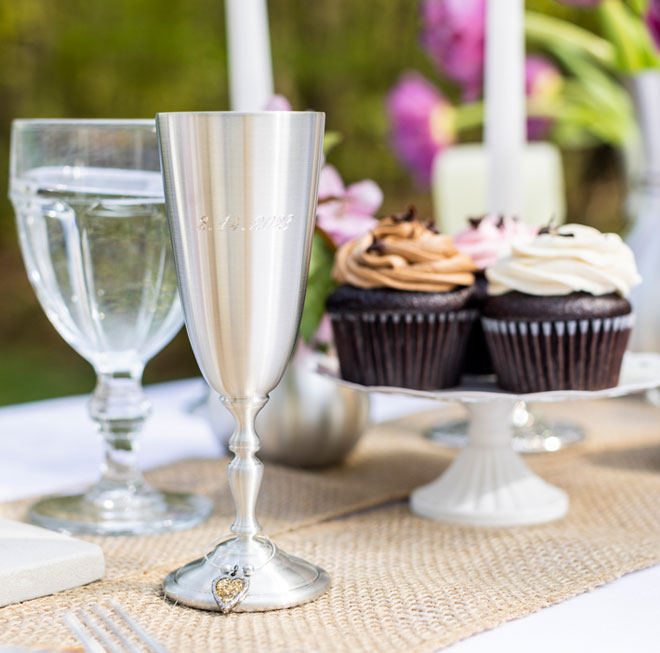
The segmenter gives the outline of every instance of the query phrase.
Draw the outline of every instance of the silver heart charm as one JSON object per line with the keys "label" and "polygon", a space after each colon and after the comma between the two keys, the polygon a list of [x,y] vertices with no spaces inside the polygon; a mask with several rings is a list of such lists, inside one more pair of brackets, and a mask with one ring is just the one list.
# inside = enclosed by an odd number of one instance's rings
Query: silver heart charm
{"label": "silver heart charm", "polygon": [[227,567],[223,569],[224,573],[213,580],[211,589],[213,596],[221,611],[224,614],[231,612],[245,597],[249,589],[251,570],[250,568],[239,569],[238,564],[231,567]]}

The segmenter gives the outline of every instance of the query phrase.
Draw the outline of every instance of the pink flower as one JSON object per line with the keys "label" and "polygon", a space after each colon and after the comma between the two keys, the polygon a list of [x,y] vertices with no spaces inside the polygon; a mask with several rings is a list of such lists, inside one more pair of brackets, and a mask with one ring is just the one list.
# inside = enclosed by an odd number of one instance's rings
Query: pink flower
{"label": "pink flower", "polygon": [[291,105],[287,98],[284,95],[274,94],[268,101],[264,109],[266,111],[291,111],[292,109]]}
{"label": "pink flower", "polygon": [[[525,86],[528,104],[528,108],[541,112],[556,100],[562,85],[563,79],[558,69],[549,59],[536,55],[531,55],[526,58],[525,67]],[[527,121],[528,138],[537,140],[546,137],[552,126],[553,122],[551,118],[535,117],[530,117]]]}
{"label": "pink flower", "polygon": [[317,220],[319,227],[329,235],[337,246],[362,235],[375,226],[377,221],[373,216],[381,205],[383,200],[383,194],[379,186],[373,180],[364,180],[345,187],[340,175],[332,165],[325,165],[321,171],[319,183],[319,202],[317,210]]}
{"label": "pink flower", "polygon": [[390,92],[387,99],[387,109],[392,130],[392,141],[397,154],[406,166],[410,168],[419,182],[423,185],[429,184],[433,161],[436,155],[455,140],[455,110],[438,89],[421,76],[415,73],[405,74]]}
{"label": "pink flower", "polygon": [[454,81],[462,85],[464,99],[473,100],[480,95],[482,87],[484,60],[485,0],[424,0],[421,7],[423,23],[421,38],[422,45],[441,72]]}
{"label": "pink flower", "polygon": [[656,46],[660,51],[660,0],[651,0],[646,13],[645,18],[647,26]]}
{"label": "pink flower", "polygon": [[322,317],[317,329],[312,337],[310,344],[312,349],[317,349],[326,347],[333,342],[333,334],[330,317],[326,312]]}

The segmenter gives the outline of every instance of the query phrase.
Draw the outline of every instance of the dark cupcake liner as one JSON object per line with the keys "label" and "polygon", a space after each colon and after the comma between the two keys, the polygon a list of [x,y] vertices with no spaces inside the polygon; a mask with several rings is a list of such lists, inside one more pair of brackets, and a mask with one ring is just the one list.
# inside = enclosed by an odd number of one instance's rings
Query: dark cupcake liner
{"label": "dark cupcake liner", "polygon": [[330,314],[342,377],[349,381],[369,386],[389,386],[431,390],[455,386],[458,382],[470,332],[478,314],[476,310],[467,309],[440,313],[377,312]]}
{"label": "dark cupcake liner", "polygon": [[474,325],[468,341],[467,349],[462,371],[463,374],[480,376],[494,374],[493,364],[481,322],[477,320]]}
{"label": "dark cupcake liner", "polygon": [[596,390],[617,386],[622,360],[634,321],[634,314],[630,314],[615,317],[554,321],[518,321],[487,318],[482,318],[482,324],[491,355],[499,386],[509,391],[523,393],[556,390]]}
{"label": "dark cupcake liner", "polygon": [[[494,373],[493,366],[481,323],[478,319],[474,325],[468,343],[462,373],[468,375],[490,375]],[[481,314],[483,306],[485,300],[488,296],[487,290],[488,284],[485,274],[482,270],[481,272],[475,273],[475,282],[473,294],[469,301],[468,307],[476,309]]]}

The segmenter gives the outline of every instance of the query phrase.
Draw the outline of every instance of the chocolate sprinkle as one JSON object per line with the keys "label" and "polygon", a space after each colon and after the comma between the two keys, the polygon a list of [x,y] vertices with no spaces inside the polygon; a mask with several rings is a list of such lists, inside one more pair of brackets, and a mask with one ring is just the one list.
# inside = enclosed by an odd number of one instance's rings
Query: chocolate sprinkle
{"label": "chocolate sprinkle", "polygon": [[374,235],[372,242],[366,250],[367,253],[373,253],[384,254],[386,251],[386,246],[384,242],[380,240]]}
{"label": "chocolate sprinkle", "polygon": [[555,227],[550,224],[543,227],[538,231],[538,235],[548,235],[564,237],[575,237],[575,233],[563,233],[559,231],[558,227]]}
{"label": "chocolate sprinkle", "polygon": [[407,210],[405,214],[395,214],[390,217],[396,222],[411,222],[415,219],[416,215],[416,210],[414,206],[410,205]]}
{"label": "chocolate sprinkle", "polygon": [[[394,214],[389,217],[396,223],[407,222],[414,222],[417,218],[416,216],[417,212],[414,205],[409,205],[405,213]],[[433,233],[438,234],[439,232],[435,223],[432,219],[421,221],[420,222],[425,228]],[[370,249],[366,250],[370,252]],[[373,243],[371,247],[373,247]]]}
{"label": "chocolate sprinkle", "polygon": [[435,234],[439,234],[436,223],[431,219],[428,219],[424,224],[425,227],[430,231]]}

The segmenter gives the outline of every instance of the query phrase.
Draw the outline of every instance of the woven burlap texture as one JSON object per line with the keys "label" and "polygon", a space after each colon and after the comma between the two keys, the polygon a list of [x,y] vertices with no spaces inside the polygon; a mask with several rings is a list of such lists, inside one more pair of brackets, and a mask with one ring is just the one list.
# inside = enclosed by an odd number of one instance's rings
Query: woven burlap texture
{"label": "woven burlap texture", "polygon": [[[208,492],[215,497],[219,509],[207,523],[189,531],[138,538],[88,538],[103,546],[108,566],[103,581],[0,610],[0,642],[33,646],[75,646],[60,617],[66,609],[118,601],[171,651],[383,651],[390,650],[431,651],[601,585],[624,574],[660,562],[660,411],[638,401],[618,400],[551,407],[548,412],[579,419],[590,433],[587,443],[566,452],[526,458],[532,468],[549,481],[564,488],[571,497],[569,516],[551,524],[531,527],[483,529],[442,524],[412,516],[405,504],[391,502],[439,474],[453,454],[416,436],[421,429],[454,412],[426,414],[372,429],[346,467],[319,473],[268,467],[259,508],[262,521],[284,549],[322,565],[332,576],[333,588],[316,602],[293,609],[260,614],[219,615],[173,605],[163,598],[159,585],[165,573],[199,555],[205,543],[224,532],[231,513],[224,475],[218,462],[183,462],[155,471],[150,477],[161,485]],[[0,516],[15,516],[25,510],[25,503],[2,505]]]}

